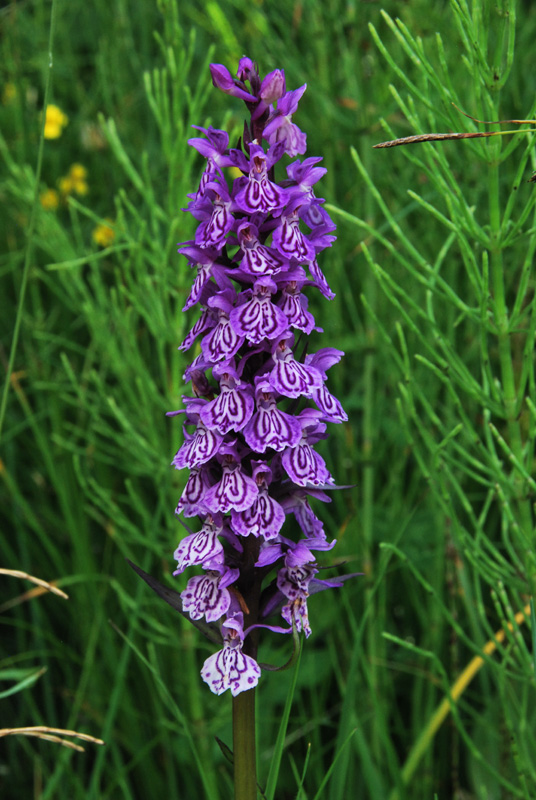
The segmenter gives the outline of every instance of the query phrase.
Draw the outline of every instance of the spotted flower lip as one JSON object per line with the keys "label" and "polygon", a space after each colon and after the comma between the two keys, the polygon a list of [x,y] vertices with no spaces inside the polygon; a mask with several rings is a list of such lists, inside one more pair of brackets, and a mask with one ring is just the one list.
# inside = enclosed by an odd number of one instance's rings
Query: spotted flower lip
{"label": "spotted flower lip", "polygon": [[218,695],[229,689],[233,696],[252,688],[256,685],[260,677],[261,670],[254,658],[242,652],[244,636],[242,620],[242,614],[235,614],[233,618],[227,619],[222,625],[222,632],[224,636],[224,645],[222,650],[206,659],[201,672],[203,680],[207,682],[213,692]]}
{"label": "spotted flower lip", "polygon": [[[238,240],[241,246],[239,253],[240,261],[240,269],[244,271],[249,275],[256,276],[274,275],[280,272],[285,267],[287,263],[274,248],[261,244],[258,229],[252,222],[246,221],[240,223],[237,229]],[[249,280],[246,275],[245,280]]]}
{"label": "spotted flower lip", "polygon": [[256,390],[255,394],[257,411],[253,415],[244,429],[244,436],[247,443],[255,453],[264,453],[269,449],[279,452],[289,447],[295,447],[301,436],[301,427],[296,417],[283,411],[277,407],[277,395],[268,381],[263,378],[256,379]]}
{"label": "spotted flower lip", "polygon": [[248,174],[246,178],[238,178],[235,186],[238,190],[234,196],[234,203],[239,210],[248,214],[263,213],[274,213],[285,207],[286,199],[286,191],[269,179],[268,172],[278,160],[278,156],[282,148],[271,148],[266,154],[260,145],[253,143],[249,145],[250,151],[250,158],[246,165],[242,159],[238,159],[237,167],[241,162],[246,168]]}
{"label": "spotted flower lip", "polygon": [[231,431],[241,431],[249,421],[253,413],[254,406],[253,393],[250,385],[239,379],[237,371],[229,364],[221,364],[213,367],[213,374],[219,378],[220,386],[220,394],[204,406],[200,413],[200,418],[207,427],[216,431],[223,436]]}
{"label": "spotted flower lip", "polygon": [[[306,153],[306,137],[293,120],[307,85],[287,90],[284,70],[277,68],[261,79],[255,61],[243,56],[235,78],[223,64],[211,64],[212,83],[229,96],[245,102],[249,116],[239,148],[230,148],[227,131],[193,126],[201,134],[188,141],[206,162],[198,186],[189,196],[187,210],[198,223],[193,239],[178,245],[194,274],[191,291],[185,297],[183,310],[190,313],[197,307],[198,315],[179,348],[183,352],[196,345],[198,353],[183,374],[191,394],[183,397],[184,409],[168,414],[182,417],[184,438],[172,461],[173,467],[190,471],[174,512],[191,521],[175,552],[175,577],[196,567],[181,595],[183,608],[194,623],[219,626],[224,647],[206,659],[200,675],[216,695],[229,690],[233,696],[256,687],[262,673],[256,659],[257,638],[249,635],[254,629],[311,634],[308,599],[318,591],[342,585],[344,579],[318,579],[317,555],[329,552],[336,542],[329,542],[322,522],[310,504],[331,501],[325,490],[337,488],[318,446],[327,436],[328,423],[343,423],[347,418],[340,402],[327,388],[328,372],[344,354],[329,346],[310,353],[305,341],[312,332],[322,333],[309,309],[309,293],[316,290],[326,299],[334,297],[318,263],[319,254],[333,243],[335,226],[314,189],[326,172],[319,157],[295,158]],[[226,168],[237,167],[241,174],[231,180]],[[280,625],[263,621],[279,613]]]}
{"label": "spotted flower lip", "polygon": [[287,316],[277,305],[272,302],[272,296],[276,294],[277,286],[269,276],[262,276],[255,281],[253,289],[242,293],[242,304],[234,308],[230,315],[230,323],[234,331],[243,336],[252,344],[258,344],[267,339],[279,336],[287,331],[289,323]]}
{"label": "spotted flower lip", "polygon": [[188,612],[192,619],[199,619],[204,616],[207,622],[217,621],[227,613],[231,603],[231,595],[227,588],[237,577],[237,570],[219,566],[216,570],[208,570],[203,576],[193,576],[188,582],[187,589],[181,593],[183,609]]}

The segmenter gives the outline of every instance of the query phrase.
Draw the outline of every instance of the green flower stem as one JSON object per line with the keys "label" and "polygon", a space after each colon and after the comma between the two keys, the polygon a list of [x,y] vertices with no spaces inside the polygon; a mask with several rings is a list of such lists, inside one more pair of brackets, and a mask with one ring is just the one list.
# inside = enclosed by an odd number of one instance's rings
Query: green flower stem
{"label": "green flower stem", "polygon": [[[233,739],[235,800],[257,800],[256,755],[255,700],[255,690],[252,689],[233,697]],[[241,579],[237,586],[244,611],[244,630],[258,621],[260,590],[258,571],[255,565],[259,557],[260,541],[251,535],[245,540],[241,569]],[[243,652],[253,658],[257,658],[258,628],[249,634],[244,641]]]}
{"label": "green flower stem", "polygon": [[[517,393],[510,337],[510,324],[505,294],[504,267],[502,252],[502,234],[499,181],[499,154],[502,140],[498,136],[490,146],[493,157],[489,164],[488,178],[490,227],[490,250],[491,280],[494,303],[494,318],[497,331],[501,378],[505,413],[508,431],[509,445],[513,454],[520,464],[524,464],[523,449],[523,440],[519,421],[516,417]],[[525,481],[517,471],[514,476],[515,497],[518,503],[521,530],[526,542],[530,540],[532,532],[532,516],[529,502],[526,498]]]}
{"label": "green flower stem", "polygon": [[255,688],[233,697],[233,739],[235,800],[256,800],[257,796],[256,763],[255,714]]}

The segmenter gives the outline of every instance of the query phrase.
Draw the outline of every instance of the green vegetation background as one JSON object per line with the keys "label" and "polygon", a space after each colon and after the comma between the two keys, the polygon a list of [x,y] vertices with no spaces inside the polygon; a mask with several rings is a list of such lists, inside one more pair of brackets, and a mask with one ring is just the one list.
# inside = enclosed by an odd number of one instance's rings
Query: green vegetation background
{"label": "green vegetation background", "polygon": [[[498,109],[503,117],[525,118],[534,106],[536,10],[532,3],[385,1],[383,8],[423,42],[431,73],[388,24],[378,2],[229,0],[57,3],[50,98],[70,119],[60,138],[45,141],[39,192],[54,188],[74,163],[87,168],[87,195],[72,194],[55,209],[35,208],[30,270],[2,440],[0,566],[55,580],[71,596],[67,602],[51,595],[19,598],[31,585],[1,577],[0,716],[2,728],[40,724],[83,731],[106,740],[77,754],[52,743],[12,736],[0,740],[0,794],[6,798],[124,798],[186,800],[232,796],[231,771],[214,738],[231,743],[230,697],[213,697],[198,675],[210,648],[193,629],[153,595],[124,562],[127,557],[175,589],[173,552],[183,532],[173,513],[185,478],[168,466],[181,441],[180,425],[164,413],[179,406],[185,358],[176,349],[194,319],[181,311],[192,277],[175,245],[193,235],[193,220],[181,212],[197,182],[202,161],[186,143],[194,124],[241,132],[242,105],[212,88],[207,64],[214,60],[234,70],[241,54],[255,58],[262,73],[283,66],[289,89],[308,84],[296,121],[308,136],[308,155],[322,155],[328,172],[318,193],[338,209],[338,242],[322,255],[322,268],[337,296],[330,304],[316,296],[310,301],[326,342],[347,352],[329,380],[351,418],[333,431],[322,452],[339,483],[355,485],[316,510],[339,545],[330,555],[341,571],[363,571],[365,577],[309,601],[313,634],[304,649],[278,784],[277,800],[315,798],[334,759],[339,757],[322,798],[479,798],[534,797],[534,685],[529,624],[513,620],[531,594],[529,537],[521,547],[514,534],[529,516],[534,417],[521,426],[526,464],[501,496],[500,479],[514,462],[500,451],[484,481],[477,456],[446,459],[459,414],[479,433],[494,405],[470,387],[481,379],[481,340],[468,310],[480,284],[463,270],[472,252],[480,269],[482,242],[451,248],[440,219],[407,190],[447,214],[437,175],[450,174],[447,196],[462,198],[459,213],[466,221],[486,203],[489,179],[478,149],[463,141],[424,146],[421,151],[371,150],[386,137],[382,117],[398,137],[425,130],[473,130],[474,124],[451,109],[434,80],[445,66],[463,109],[476,116],[489,109],[472,84],[468,51],[454,7],[480,12],[499,51],[509,9],[517,7],[515,59]],[[8,364],[34,199],[41,112],[49,61],[50,2],[10,2],[0,13],[0,156],[0,360]],[[265,783],[292,674],[264,674],[258,691],[259,781]],[[516,635],[481,670],[436,732],[428,724],[457,676],[498,629],[511,622]],[[527,137],[518,137],[519,147],[505,164],[504,193],[517,179],[518,202],[531,204],[531,151]],[[441,328],[467,394],[451,393],[438,357],[430,369],[421,356]],[[523,310],[533,306],[530,204],[522,257],[512,244],[510,292],[524,275]],[[266,635],[261,660],[283,664],[290,643]],[[115,238],[103,248],[91,236],[107,218],[115,223]],[[418,250],[411,273],[399,259],[408,241]],[[421,315],[439,284],[434,323]],[[424,744],[410,770],[403,765],[424,732]],[[516,443],[512,425],[497,429],[507,447]],[[389,65],[368,25],[372,23],[393,60]],[[518,362],[531,361],[532,346],[520,343]],[[508,488],[518,491],[519,509],[509,501]],[[426,264],[435,265],[433,285]]]}

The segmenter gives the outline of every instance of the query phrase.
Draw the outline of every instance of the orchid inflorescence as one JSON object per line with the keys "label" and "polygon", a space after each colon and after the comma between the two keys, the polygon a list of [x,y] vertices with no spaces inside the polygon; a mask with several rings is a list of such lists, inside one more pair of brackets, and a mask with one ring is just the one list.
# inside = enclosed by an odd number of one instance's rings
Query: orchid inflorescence
{"label": "orchid inflorescence", "polygon": [[[335,226],[312,188],[326,172],[317,156],[294,160],[286,166],[286,179],[274,182],[275,168],[286,155],[293,158],[306,152],[306,137],[291,120],[306,86],[286,92],[284,70],[275,70],[261,80],[255,62],[242,57],[235,80],[223,65],[210,65],[214,85],[227,94],[244,100],[251,117],[238,148],[230,148],[228,133],[211,127],[196,128],[206,136],[188,141],[207,161],[201,180],[186,209],[199,221],[194,240],[181,243],[179,250],[197,272],[184,311],[198,305],[203,311],[179,349],[187,350],[200,335],[200,352],[185,371],[184,380],[192,384],[193,396],[183,397],[185,409],[169,415],[184,414],[184,442],[172,461],[176,469],[189,469],[189,476],[175,513],[201,519],[201,530],[187,534],[176,550],[177,576],[190,566],[201,566],[205,573],[191,578],[181,595],[183,608],[192,619],[218,623],[224,647],[206,660],[200,674],[217,695],[229,688],[234,696],[257,685],[261,671],[256,659],[258,628],[282,632],[302,631],[309,637],[307,598],[311,593],[342,584],[342,579],[320,580],[313,551],[329,551],[336,542],[328,542],[321,522],[308,504],[310,497],[329,503],[325,490],[336,487],[322,457],[315,450],[315,444],[326,437],[326,421],[339,423],[348,419],[340,403],[326,388],[327,372],[344,354],[330,346],[308,354],[304,340],[313,331],[321,331],[308,309],[307,287],[317,288],[327,300],[335,297],[317,263],[318,254],[333,243]],[[281,533],[287,516],[293,515],[303,535],[298,541]],[[262,621],[278,611],[289,627],[267,625]],[[229,188],[224,169],[239,173]],[[310,229],[307,234],[300,229],[300,220]]]}

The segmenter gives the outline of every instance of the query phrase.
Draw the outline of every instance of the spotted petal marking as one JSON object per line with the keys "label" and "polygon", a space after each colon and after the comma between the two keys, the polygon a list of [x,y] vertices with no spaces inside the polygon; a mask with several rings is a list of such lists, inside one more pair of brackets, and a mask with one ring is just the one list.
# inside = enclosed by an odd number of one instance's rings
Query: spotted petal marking
{"label": "spotted petal marking", "polygon": [[296,567],[285,567],[279,570],[277,580],[277,586],[284,595],[291,600],[301,597],[306,598],[309,594],[308,590],[309,582],[319,570],[308,564],[304,564]]}
{"label": "spotted petal marking", "polygon": [[192,577],[188,582],[186,589],[181,593],[181,597],[184,611],[187,611],[191,619],[200,619],[205,615],[207,622],[215,621],[221,618],[228,610],[231,599],[230,592],[226,589],[219,588],[220,576],[217,572],[209,571],[205,575]]}
{"label": "spotted petal marking", "polygon": [[256,293],[244,304],[236,308],[231,312],[230,321],[235,331],[253,344],[257,344],[266,339],[272,339],[284,333],[288,328],[288,324],[286,316],[277,306],[272,303],[270,293]]}
{"label": "spotted petal marking", "polygon": [[251,394],[236,388],[231,388],[221,385],[221,394],[202,409],[201,417],[207,426],[223,435],[232,430],[239,431],[247,424],[253,412],[254,402]]}
{"label": "spotted petal marking", "polygon": [[232,527],[235,532],[243,536],[252,535],[256,537],[262,536],[266,541],[276,537],[281,529],[285,520],[285,512],[281,505],[270,496],[266,488],[261,488],[257,498],[251,507],[241,512],[232,511]]}
{"label": "spotted petal marking", "polygon": [[308,616],[307,599],[299,597],[297,599],[284,606],[281,611],[282,618],[291,625],[293,620],[298,632],[304,631],[306,638],[308,638],[312,632]]}
{"label": "spotted petal marking", "polygon": [[202,565],[209,561],[223,561],[223,547],[217,536],[217,529],[212,526],[204,525],[201,531],[190,535],[184,538],[180,543],[173,556],[177,559],[177,568],[173,574],[176,575],[181,573],[186,567],[194,565]]}
{"label": "spotted petal marking", "polygon": [[220,481],[208,490],[205,496],[205,504],[209,510],[215,513],[220,511],[225,513],[231,510],[242,511],[252,505],[258,494],[258,488],[256,482],[251,478],[243,474],[239,464],[235,463],[228,466],[224,464],[222,477]]}
{"label": "spotted petal marking", "polygon": [[293,482],[300,486],[312,485],[317,486],[325,484],[333,481],[322,457],[307,442],[303,441],[295,447],[286,449],[282,455],[282,465]]}
{"label": "spotted petal marking", "polygon": [[234,356],[244,341],[244,337],[239,335],[231,325],[228,316],[221,312],[218,323],[212,332],[205,336],[201,342],[201,346],[203,355],[206,360],[212,363],[229,360]]}
{"label": "spotted petal marking", "polygon": [[284,357],[276,358],[276,362],[269,376],[269,382],[276,392],[285,396],[293,398],[304,395],[310,397],[315,389],[319,389],[322,384],[322,378],[320,372],[313,367],[303,365],[295,360],[289,348],[287,353]]}
{"label": "spotted petal marking", "polygon": [[298,214],[296,210],[287,216],[282,215],[280,219],[280,224],[273,232],[272,243],[281,255],[289,259],[293,258],[300,262],[313,260],[315,256],[315,250],[314,248],[300,230]]}
{"label": "spotted petal marking", "polygon": [[321,388],[313,392],[312,398],[316,405],[323,413],[325,418],[331,422],[339,423],[347,421],[348,417],[339,400],[328,391],[324,383]]}
{"label": "spotted petal marking", "polygon": [[224,438],[216,432],[208,429],[200,419],[193,435],[185,441],[175,456],[172,463],[178,470],[187,467],[191,469],[205,463],[217,453]]}
{"label": "spotted petal marking", "polygon": [[301,438],[302,431],[301,426],[296,418],[278,409],[272,395],[263,394],[257,401],[258,409],[244,429],[244,436],[248,445],[257,453],[263,453],[270,448],[276,451],[282,451],[288,447],[294,447]]}
{"label": "spotted petal marking", "polygon": [[233,696],[256,686],[260,677],[261,671],[256,661],[242,652],[242,643],[238,642],[234,647],[231,643],[224,642],[224,649],[207,658],[201,671],[202,678],[209,686],[212,692],[219,695],[229,688]]}
{"label": "spotted petal marking", "polygon": [[292,287],[284,287],[282,294],[282,299],[279,305],[286,317],[289,327],[294,327],[305,332],[307,334],[311,333],[315,325],[315,321],[313,315],[307,311],[307,298],[296,289]]}

